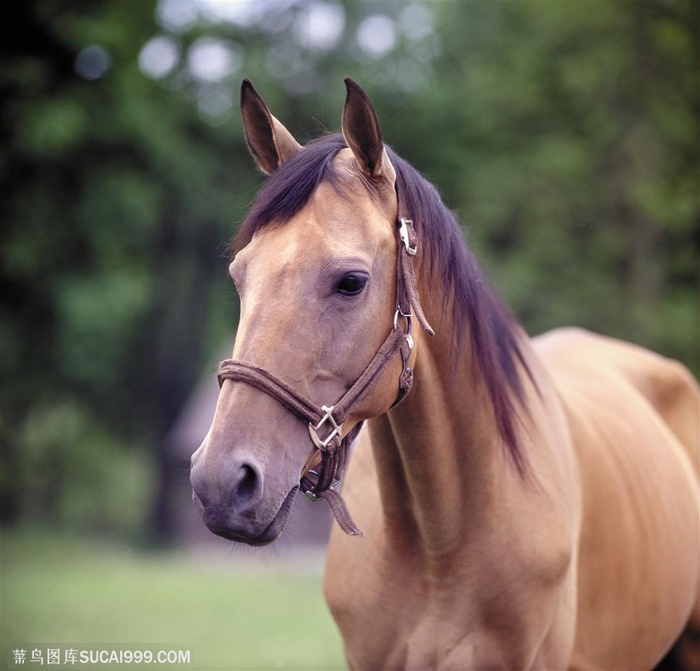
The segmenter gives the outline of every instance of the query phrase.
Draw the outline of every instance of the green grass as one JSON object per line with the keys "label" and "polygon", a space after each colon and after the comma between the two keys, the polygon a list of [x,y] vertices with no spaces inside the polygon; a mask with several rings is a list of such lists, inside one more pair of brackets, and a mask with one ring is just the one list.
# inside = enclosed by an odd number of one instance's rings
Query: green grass
{"label": "green grass", "polygon": [[[93,649],[99,648],[189,650],[192,664],[182,667],[199,671],[289,669],[330,671],[345,668],[341,642],[323,599],[319,575],[259,569],[248,571],[232,556],[231,566],[176,554],[140,554],[120,547],[34,536],[6,535],[2,537],[2,609],[0,645],[3,669],[28,669],[88,668],[84,665],[43,667],[28,662],[32,649],[58,648]],[[25,666],[14,665],[11,651],[16,648],[28,649]],[[111,665],[115,670],[128,667]]]}

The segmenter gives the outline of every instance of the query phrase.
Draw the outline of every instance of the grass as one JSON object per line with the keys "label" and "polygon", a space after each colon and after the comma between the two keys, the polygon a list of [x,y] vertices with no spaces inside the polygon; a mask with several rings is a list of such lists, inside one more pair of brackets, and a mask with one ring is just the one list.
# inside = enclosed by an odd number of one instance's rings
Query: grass
{"label": "grass", "polygon": [[[231,556],[230,566],[173,553],[141,554],[121,547],[73,540],[7,534],[2,537],[1,669],[89,668],[85,666],[45,666],[29,663],[32,649],[60,648],[89,649],[105,648],[167,650],[189,650],[191,662],[186,666],[157,668],[185,668],[197,671],[290,669],[328,671],[345,668],[341,642],[322,597],[319,575],[270,568],[251,571]],[[25,648],[28,656],[23,666],[14,664],[12,649]],[[138,666],[112,665],[109,669],[142,668]]]}

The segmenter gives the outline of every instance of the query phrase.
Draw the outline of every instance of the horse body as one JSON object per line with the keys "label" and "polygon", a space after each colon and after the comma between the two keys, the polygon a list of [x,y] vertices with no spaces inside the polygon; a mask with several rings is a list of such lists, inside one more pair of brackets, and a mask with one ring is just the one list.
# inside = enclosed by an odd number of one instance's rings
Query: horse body
{"label": "horse body", "polygon": [[535,344],[561,395],[571,431],[582,484],[583,510],[578,578],[578,625],[572,668],[647,668],[657,662],[689,619],[694,631],[700,624],[698,581],[700,540],[698,520],[698,455],[700,423],[697,385],[688,372],[677,363],[635,346],[570,328],[537,338]]}
{"label": "horse body", "polygon": [[[687,627],[700,631],[698,505],[698,386],[678,364],[635,347],[576,330],[561,330],[530,341],[488,287],[451,214],[428,183],[383,144],[375,112],[365,93],[350,81],[343,117],[343,137],[333,136],[301,148],[247,82],[243,82],[242,107],[247,141],[259,166],[271,176],[242,227],[230,272],[241,293],[241,320],[233,358],[220,373],[222,388],[212,428],[191,462],[194,501],[212,532],[254,545],[272,542],[281,532],[295,494],[314,473],[318,480],[306,493],[312,498],[327,497],[346,533],[354,530],[330,486],[344,468],[344,445],[366,420],[343,484],[343,496],[365,537],[332,532],[323,589],[341,632],[352,669],[651,669]],[[682,639],[676,661],[689,669],[698,639]],[[334,406],[361,389],[339,420]],[[413,316],[425,327],[412,333]]]}
{"label": "horse body", "polygon": [[[476,400],[448,389],[439,399],[444,415],[435,409],[433,392],[420,399],[420,389],[434,390],[433,381],[418,379],[414,398],[372,423],[358,445],[344,488],[360,526],[369,530],[361,543],[333,531],[325,582],[327,599],[342,631],[352,668],[455,668],[648,669],[659,661],[698,604],[698,481],[690,457],[697,459],[698,420],[697,389],[690,375],[677,364],[636,347],[570,328],[534,339],[532,356],[542,360],[536,374],[543,411],[553,427],[548,437],[531,435],[527,453],[533,458],[534,482],[510,477],[499,446],[470,438],[474,432],[457,425],[468,411],[489,415]],[[453,528],[461,542],[452,556],[435,557],[418,529],[427,509]],[[442,453],[451,442],[462,457],[463,476],[457,502],[447,494],[461,460]],[[436,469],[426,461],[448,460],[445,483],[419,482]],[[437,547],[444,550],[449,533],[427,521]],[[394,426],[407,429],[409,450],[404,456]],[[492,461],[493,481],[485,482],[484,462]],[[422,485],[427,492],[422,508],[415,495]],[[485,454],[474,464],[474,445]],[[446,436],[447,427],[453,427],[457,437]],[[415,374],[422,376],[424,369],[418,361]]]}

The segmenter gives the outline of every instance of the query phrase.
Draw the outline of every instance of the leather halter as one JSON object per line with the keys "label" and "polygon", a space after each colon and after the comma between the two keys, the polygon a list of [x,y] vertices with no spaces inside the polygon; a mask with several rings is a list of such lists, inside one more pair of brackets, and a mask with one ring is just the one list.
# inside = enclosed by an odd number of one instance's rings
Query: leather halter
{"label": "leather halter", "polygon": [[[220,388],[226,379],[243,382],[269,395],[307,423],[311,440],[321,456],[320,466],[315,470],[310,467],[318,453],[314,453],[306,465],[300,481],[301,490],[313,501],[323,499],[329,504],[340,527],[349,535],[362,535],[350,516],[345,503],[336,489],[343,475],[350,446],[361,429],[362,422],[358,423],[343,436],[343,423],[389,365],[397,351],[401,354],[402,366],[397,397],[392,407],[399,403],[410,391],[413,381],[413,371],[408,362],[413,347],[412,328],[413,313],[430,336],[435,334],[424,314],[419,301],[412,261],[417,252],[417,237],[411,219],[398,218],[399,248],[397,266],[397,306],[391,331],[364,371],[346,393],[333,405],[317,407],[314,403],[273,374],[250,362],[230,359],[221,362],[218,373]],[[398,327],[401,320],[405,322],[405,331]]]}

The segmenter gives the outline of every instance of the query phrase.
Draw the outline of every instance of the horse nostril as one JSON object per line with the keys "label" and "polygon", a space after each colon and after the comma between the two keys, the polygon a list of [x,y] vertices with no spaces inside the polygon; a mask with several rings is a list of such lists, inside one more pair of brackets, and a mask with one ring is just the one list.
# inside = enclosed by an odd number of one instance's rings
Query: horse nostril
{"label": "horse nostril", "polygon": [[198,503],[205,508],[229,507],[240,512],[249,511],[259,503],[263,494],[263,480],[261,468],[254,459],[243,455],[228,458],[219,462],[212,462],[203,457],[191,467],[190,477],[193,493],[196,498],[195,507]]}
{"label": "horse nostril", "polygon": [[236,508],[245,508],[254,505],[262,497],[262,479],[257,470],[253,465],[244,463],[239,468],[237,472],[237,480],[233,483],[231,505]]}
{"label": "horse nostril", "polygon": [[239,481],[238,490],[237,492],[240,497],[246,499],[250,498],[255,492],[257,488],[257,477],[253,468],[248,465],[244,465],[240,468],[243,474]]}

